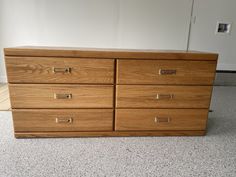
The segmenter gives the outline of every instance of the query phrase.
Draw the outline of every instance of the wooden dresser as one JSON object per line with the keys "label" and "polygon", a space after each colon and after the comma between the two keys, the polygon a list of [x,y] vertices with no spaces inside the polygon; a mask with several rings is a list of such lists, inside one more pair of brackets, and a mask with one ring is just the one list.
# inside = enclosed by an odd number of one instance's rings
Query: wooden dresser
{"label": "wooden dresser", "polygon": [[4,48],[12,109],[15,134],[16,138],[33,137],[69,137],[92,136],[145,136],[204,135],[206,131],[207,120],[217,62],[218,54],[196,52],[176,51],[132,50],[104,49],[69,48],[37,47]]}

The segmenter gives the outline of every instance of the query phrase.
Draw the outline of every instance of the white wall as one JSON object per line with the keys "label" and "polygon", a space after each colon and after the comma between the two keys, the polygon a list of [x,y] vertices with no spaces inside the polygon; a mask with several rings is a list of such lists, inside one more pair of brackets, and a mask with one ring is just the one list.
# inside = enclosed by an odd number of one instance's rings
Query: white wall
{"label": "white wall", "polygon": [[3,21],[2,22],[3,12],[2,14],[3,10],[3,7],[1,5],[1,0],[0,1],[0,82],[5,82],[6,80],[5,71],[4,64],[4,60],[2,58],[2,48],[3,42],[2,37],[3,39],[2,33],[3,35],[2,31],[2,27]]}
{"label": "white wall", "polygon": [[170,0],[121,0],[119,17],[118,46],[128,48],[137,48],[160,49],[167,49],[186,50],[187,42],[188,38],[189,24],[190,19],[191,11],[192,0],[180,0],[176,1]]}
{"label": "white wall", "polygon": [[[27,44],[33,43],[33,45],[36,41],[35,39],[36,33],[33,33],[35,28],[36,29],[35,25],[36,23],[33,18],[34,18],[34,9],[35,11],[34,4],[29,0],[25,1],[22,5],[20,1],[15,1],[14,3],[11,1],[4,0],[0,0],[0,44],[1,50],[0,55],[1,53],[0,66],[0,81],[4,81],[6,80],[5,71],[4,61],[2,55],[3,57],[3,48],[7,46],[11,46],[11,44],[18,45],[22,42],[25,43],[29,43]],[[23,28],[27,26],[31,28],[31,29],[27,28]]]}
{"label": "white wall", "polygon": [[[165,49],[180,49],[185,50],[187,46],[188,29],[190,18],[192,0],[177,0],[179,1],[168,0],[79,0],[0,0],[1,13],[0,28],[0,41],[1,53],[3,47],[8,47],[22,45],[37,45],[60,46],[102,47],[106,47],[111,48],[115,47],[124,48],[142,48]],[[5,72],[2,58],[0,65],[0,77],[4,77]]]}
{"label": "white wall", "polygon": [[[219,53],[219,60],[217,70],[236,70],[236,0],[195,0],[193,14],[196,18],[196,22],[192,24],[192,27],[190,41],[190,50],[210,51]],[[223,35],[215,34],[216,26],[218,21],[225,22],[232,22],[232,30],[230,35]]]}

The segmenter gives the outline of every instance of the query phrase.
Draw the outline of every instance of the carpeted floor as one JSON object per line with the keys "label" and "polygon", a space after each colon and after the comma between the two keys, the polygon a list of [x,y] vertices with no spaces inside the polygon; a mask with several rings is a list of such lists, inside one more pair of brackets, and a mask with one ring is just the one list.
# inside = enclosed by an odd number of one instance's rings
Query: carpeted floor
{"label": "carpeted floor", "polygon": [[139,177],[152,176],[175,177],[236,177],[236,87],[215,87],[211,107],[215,111],[209,114],[208,132],[207,136],[199,137],[137,137],[115,138],[93,138],[59,139],[14,139],[13,134],[11,112],[0,112],[0,177],[40,177],[42,176],[49,177],[98,176],[105,176],[109,177],[116,176]]}

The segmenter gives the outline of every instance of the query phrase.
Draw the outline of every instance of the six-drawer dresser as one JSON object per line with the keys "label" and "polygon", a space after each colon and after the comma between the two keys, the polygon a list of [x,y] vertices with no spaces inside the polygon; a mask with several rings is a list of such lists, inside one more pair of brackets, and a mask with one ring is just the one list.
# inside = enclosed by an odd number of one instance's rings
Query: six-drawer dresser
{"label": "six-drawer dresser", "polygon": [[177,51],[133,50],[111,49],[64,48],[47,47],[17,47],[13,48],[4,48],[7,72],[14,125],[15,137],[19,138],[34,137],[70,137],[93,136],[148,136],[205,135],[211,97],[217,62],[217,54],[210,53]]}

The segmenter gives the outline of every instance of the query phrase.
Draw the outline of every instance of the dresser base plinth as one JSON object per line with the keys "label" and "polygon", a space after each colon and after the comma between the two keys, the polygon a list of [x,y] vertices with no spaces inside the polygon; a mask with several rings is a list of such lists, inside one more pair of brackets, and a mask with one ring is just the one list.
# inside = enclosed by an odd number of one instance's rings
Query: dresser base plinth
{"label": "dresser base plinth", "polygon": [[122,131],[102,132],[15,132],[15,137],[18,138],[63,138],[68,137],[66,138],[81,137],[118,137],[137,136],[202,136],[206,134],[206,132],[205,130],[201,130],[197,131],[196,130],[192,131]]}

